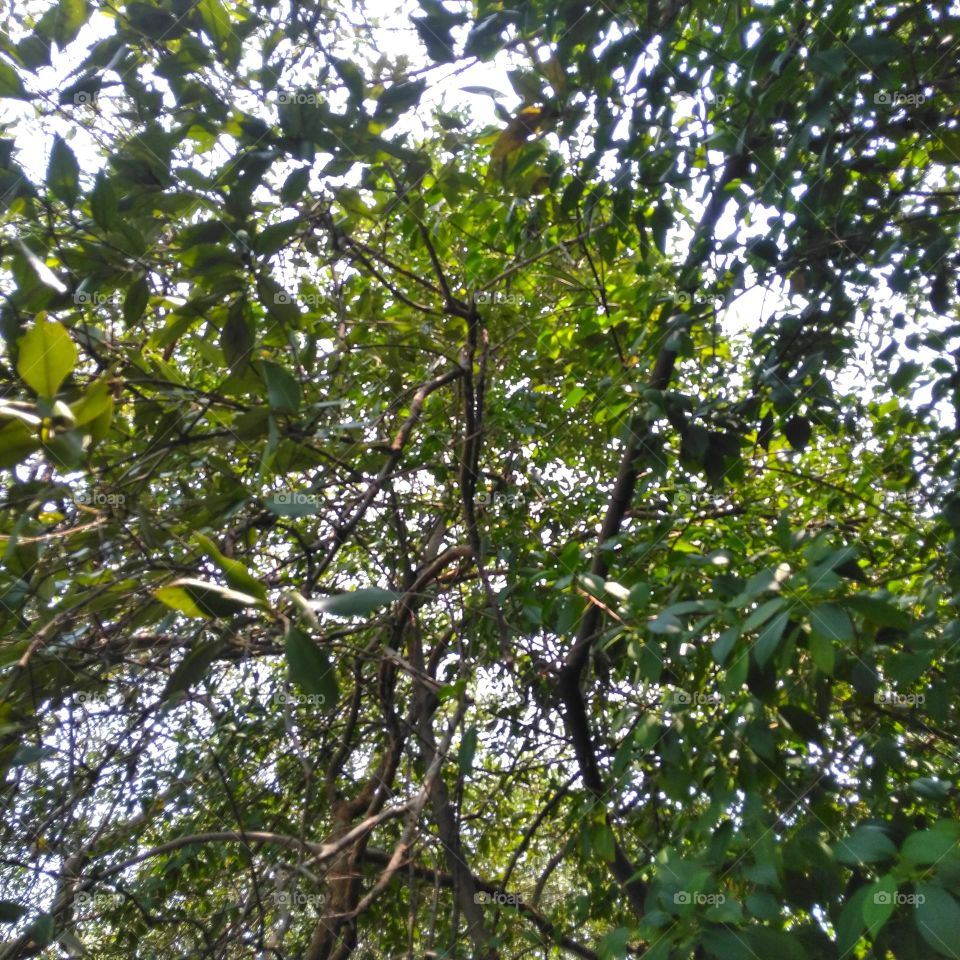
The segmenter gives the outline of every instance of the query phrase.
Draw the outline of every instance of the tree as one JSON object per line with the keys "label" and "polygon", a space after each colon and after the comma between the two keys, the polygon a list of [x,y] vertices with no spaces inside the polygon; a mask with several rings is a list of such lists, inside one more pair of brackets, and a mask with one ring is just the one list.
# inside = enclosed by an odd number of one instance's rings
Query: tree
{"label": "tree", "polygon": [[0,750],[5,803],[0,956],[352,957],[819,958],[960,956],[960,824],[957,820],[958,546],[958,99],[955,10],[910,4],[460,3],[424,0],[411,18],[363,5],[64,1],[17,7],[0,42],[0,93],[10,111],[0,154],[2,284]]}

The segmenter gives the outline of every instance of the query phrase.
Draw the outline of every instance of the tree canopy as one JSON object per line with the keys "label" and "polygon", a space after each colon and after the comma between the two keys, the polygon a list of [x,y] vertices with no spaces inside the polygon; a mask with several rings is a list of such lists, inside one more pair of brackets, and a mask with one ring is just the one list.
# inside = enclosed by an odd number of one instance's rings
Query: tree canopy
{"label": "tree canopy", "polygon": [[0,957],[184,958],[720,960],[960,959],[958,559],[960,10],[943,3],[457,0],[391,5],[243,0],[29,0],[12,7],[0,43],[0,556],[0,838]]}

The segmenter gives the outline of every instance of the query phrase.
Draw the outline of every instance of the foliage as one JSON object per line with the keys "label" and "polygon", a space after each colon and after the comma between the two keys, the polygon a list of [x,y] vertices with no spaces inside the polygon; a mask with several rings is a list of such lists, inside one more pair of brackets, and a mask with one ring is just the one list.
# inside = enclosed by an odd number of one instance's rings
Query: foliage
{"label": "foliage", "polygon": [[960,494],[957,489],[960,94],[954,55],[960,16],[941,4],[628,2],[420,2],[412,16],[365,5],[218,0],[19,4],[0,43],[0,261],[3,394],[0,398],[0,757],[4,798],[0,956],[350,957],[820,958],[960,957],[960,827],[956,775]]}

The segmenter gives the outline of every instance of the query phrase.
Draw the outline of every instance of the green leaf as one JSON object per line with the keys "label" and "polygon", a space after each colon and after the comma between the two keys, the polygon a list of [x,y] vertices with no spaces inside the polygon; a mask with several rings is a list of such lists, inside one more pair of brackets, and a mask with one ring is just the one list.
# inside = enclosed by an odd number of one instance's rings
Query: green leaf
{"label": "green leaf", "polygon": [[478,734],[477,727],[473,724],[464,734],[458,752],[458,768],[461,775],[465,777],[469,775],[472,769],[474,759],[478,743]]}
{"label": "green leaf", "polygon": [[363,73],[359,66],[351,61],[331,56],[330,59],[335,69],[347,88],[351,98],[358,103],[363,100],[365,91],[365,82]]}
{"label": "green leaf", "polygon": [[909,615],[885,601],[860,594],[850,596],[844,599],[844,605],[873,623],[898,629],[905,630],[911,626],[911,619]]}
{"label": "green leaf", "polygon": [[357,590],[336,594],[311,603],[312,608],[320,613],[324,613],[342,616],[363,616],[398,599],[398,593],[377,588],[363,588]]}
{"label": "green leaf", "polygon": [[211,666],[228,644],[222,638],[200,644],[194,649],[189,652],[179,664],[170,677],[161,696],[162,701],[168,700],[178,695],[186,693],[206,676]]}
{"label": "green leaf", "polygon": [[849,616],[843,609],[832,603],[826,603],[818,606],[811,611],[810,618],[811,633],[820,637],[845,644],[851,643],[854,638],[853,626]]}
{"label": "green leaf", "polygon": [[960,906],[951,894],[941,887],[930,884],[923,884],[916,887],[917,900],[914,912],[914,921],[921,936],[937,954],[955,960],[960,960]]}
{"label": "green leaf", "polygon": [[889,381],[890,387],[894,392],[900,393],[915,380],[918,375],[923,372],[924,368],[922,364],[915,361],[904,361],[899,366],[897,370],[892,376]]}
{"label": "green leaf", "polygon": [[834,856],[841,863],[852,865],[866,864],[880,862],[896,855],[897,849],[886,832],[878,826],[869,824],[860,824],[847,839],[838,841],[834,846]]}
{"label": "green leaf", "polygon": [[76,38],[81,28],[89,18],[91,10],[86,0],[59,0],[58,4],[51,13],[54,13],[52,36],[61,50]]}
{"label": "green leaf", "polygon": [[879,35],[875,33],[869,36],[864,34],[853,36],[843,45],[855,58],[864,60],[871,66],[883,65],[888,68],[897,59],[906,55],[908,51],[904,45],[891,37]]}
{"label": "green leaf", "polygon": [[35,918],[27,928],[26,933],[36,944],[42,947],[46,947],[52,943],[54,939],[55,929],[55,921],[53,915],[48,913],[42,913]]}
{"label": "green leaf", "polygon": [[295,414],[299,411],[301,402],[301,389],[299,384],[289,371],[273,361],[261,361],[260,366],[261,375],[267,390],[269,404],[276,412]]}
{"label": "green leaf", "polygon": [[647,621],[646,626],[651,633],[662,635],[676,635],[683,632],[683,624],[672,614],[664,612],[653,618]]}
{"label": "green leaf", "polygon": [[614,861],[616,852],[616,844],[614,835],[609,825],[602,821],[593,826],[590,832],[592,850],[603,860],[610,864]]}
{"label": "green leaf", "polygon": [[0,469],[7,469],[20,463],[41,446],[36,433],[20,420],[15,420],[0,425]]}
{"label": "green leaf", "polygon": [[756,956],[745,937],[741,931],[723,927],[709,926],[702,932],[702,944],[708,955],[716,960],[756,960]]}
{"label": "green leaf", "polygon": [[16,45],[16,52],[18,60],[23,64],[25,68],[34,71],[41,67],[50,65],[51,49],[51,39],[40,29],[52,11],[48,10],[37,25],[34,31],[19,41]]}
{"label": "green leaf", "polygon": [[150,290],[146,277],[138,277],[128,289],[123,303],[123,320],[129,327],[143,316],[149,300]]}
{"label": "green leaf", "polygon": [[627,927],[618,927],[604,935],[598,946],[598,952],[599,960],[624,960],[628,955],[628,947],[631,930]]}
{"label": "green leaf", "polygon": [[113,406],[113,398],[109,381],[105,379],[100,379],[91,383],[79,400],[70,405],[75,422],[78,426],[92,422],[102,415]]}
{"label": "green leaf", "polygon": [[395,117],[400,115],[418,102],[427,85],[427,81],[422,79],[394,84],[383,92],[378,99],[375,115],[378,119],[385,116]]}
{"label": "green leaf", "polygon": [[779,708],[779,712],[796,734],[806,742],[822,744],[824,737],[823,731],[819,722],[813,714],[802,708],[791,704],[785,704]]}
{"label": "green leaf", "polygon": [[21,80],[15,69],[4,60],[0,59],[0,98],[7,98],[27,100],[30,96],[25,89]]}
{"label": "green leaf", "polygon": [[193,539],[204,552],[223,573],[230,587],[238,591],[252,596],[262,601],[267,601],[267,587],[253,576],[242,562],[234,558],[226,557],[212,540],[204,534],[198,532],[193,534]]}
{"label": "green leaf", "polygon": [[0,923],[14,923],[30,912],[28,908],[14,901],[6,900],[0,900]]}
{"label": "green leaf", "polygon": [[848,52],[842,47],[834,47],[819,51],[810,58],[810,70],[816,74],[826,74],[833,77],[840,76],[844,71],[849,61]]}
{"label": "green leaf", "polygon": [[786,600],[781,597],[776,597],[767,601],[762,604],[750,614],[744,623],[742,629],[744,633],[751,632],[765,623],[777,612],[783,609],[786,604]]}
{"label": "green leaf", "polygon": [[740,635],[740,629],[736,627],[732,627],[720,633],[713,645],[711,650],[713,658],[718,665],[722,666],[728,657],[730,652]]}
{"label": "green leaf", "polygon": [[923,865],[936,864],[945,859],[960,857],[960,824],[954,821],[940,821],[929,829],[915,832],[908,836],[901,848],[900,854],[902,860],[912,865]]}
{"label": "green leaf", "polygon": [[300,168],[292,172],[286,179],[280,192],[280,198],[283,203],[288,204],[293,204],[301,197],[309,185],[310,168]]}
{"label": "green leaf", "polygon": [[731,602],[731,606],[740,606],[754,600],[763,593],[769,591],[779,591],[784,580],[789,572],[785,569],[777,568],[762,570],[751,576],[741,593]]}
{"label": "green leaf", "polygon": [[214,583],[210,583],[192,578],[180,578],[155,591],[156,598],[173,609],[181,612],[190,617],[214,618],[230,616],[252,606],[264,606],[258,597],[229,589]]}
{"label": "green leaf", "polygon": [[91,212],[97,225],[106,230],[112,230],[116,224],[118,208],[118,203],[116,194],[107,176],[102,170],[97,175],[90,197]]}
{"label": "green leaf", "polygon": [[235,35],[228,10],[219,0],[200,0],[196,7],[204,26],[204,31],[210,38],[218,52],[222,54],[228,54],[228,59],[232,60],[232,49],[235,39]]}
{"label": "green leaf", "polygon": [[247,315],[246,304],[244,300],[238,300],[231,307],[221,332],[220,346],[226,360],[234,372],[238,372],[250,357],[255,344],[255,337],[252,325]]}
{"label": "green leaf", "polygon": [[955,164],[960,163],[960,130],[941,130],[936,134],[940,144],[929,151],[931,158],[939,163],[946,164]]}
{"label": "green leaf", "polygon": [[28,246],[18,239],[17,245],[39,280],[48,287],[60,294],[66,293],[68,288],[50,268]]}
{"label": "green leaf", "polygon": [[79,166],[75,156],[69,145],[57,134],[54,138],[47,169],[46,182],[52,193],[66,204],[73,205],[78,197],[79,189]]}
{"label": "green leaf", "polygon": [[768,450],[771,441],[774,435],[775,420],[772,412],[768,412],[764,417],[760,424],[757,435],[757,442],[764,450]]}
{"label": "green leaf", "polygon": [[286,653],[290,679],[325,710],[333,710],[339,699],[339,688],[334,670],[325,652],[318,647],[311,637],[299,629],[291,626],[286,633]]}
{"label": "green leaf", "polygon": [[702,939],[704,947],[709,955],[719,960],[757,960],[757,958],[782,958],[782,960],[808,960],[808,953],[794,933],[761,926],[754,926],[746,929],[713,928],[704,931]]}
{"label": "green leaf", "polygon": [[[489,59],[504,45],[501,35],[509,22],[509,11],[496,11],[473,24],[465,42],[464,56],[476,56],[483,60]],[[491,91],[491,95],[499,95],[499,91]]]}
{"label": "green leaf", "polygon": [[40,320],[18,341],[19,351],[17,370],[24,382],[40,396],[51,400],[65,379],[73,370],[78,358],[78,352],[68,332],[59,322]]}
{"label": "green leaf", "polygon": [[[256,237],[254,243],[254,249],[261,256],[270,256],[288,245],[296,234],[303,229],[303,220],[299,218],[293,218],[265,227]],[[301,174],[306,171],[296,171]]]}
{"label": "green leaf", "polygon": [[790,611],[783,611],[767,624],[760,633],[753,647],[753,655],[758,665],[762,668],[767,664],[779,648],[785,629],[790,619]]}
{"label": "green leaf", "polygon": [[260,302],[272,320],[284,328],[296,328],[299,324],[301,315],[293,297],[286,290],[270,277],[260,277],[257,283],[258,295]]}
{"label": "green leaf", "polygon": [[810,421],[805,417],[799,416],[795,416],[785,423],[783,427],[784,434],[792,448],[799,451],[805,449],[811,437],[811,428]]}
{"label": "green leaf", "polygon": [[137,31],[152,39],[159,41],[172,40],[186,32],[186,24],[182,22],[185,18],[178,19],[168,12],[153,4],[142,2],[131,2],[126,5],[125,13],[132,27]]}
{"label": "green leaf", "polygon": [[911,791],[917,795],[930,800],[943,801],[949,797],[952,787],[952,782],[934,777],[920,777],[914,779],[910,785]]}
{"label": "green leaf", "polygon": [[454,60],[456,55],[450,32],[449,26],[438,18],[428,17],[423,19],[413,19],[414,26],[431,59],[437,62],[449,62]]}
{"label": "green leaf", "polygon": [[564,398],[561,404],[561,409],[565,410],[575,408],[583,398],[587,395],[587,391],[582,387],[577,386],[571,389]]}
{"label": "green leaf", "polygon": [[819,634],[814,633],[809,636],[808,645],[810,654],[813,661],[820,670],[829,675],[833,675],[836,659],[836,652],[831,641],[827,638]]}
{"label": "green leaf", "polygon": [[762,927],[755,927],[746,931],[746,938],[755,957],[772,958],[779,960],[808,960],[808,954],[800,941],[791,932]]}
{"label": "green leaf", "polygon": [[859,888],[847,901],[843,908],[836,924],[837,944],[837,951],[839,956],[848,956],[863,936],[866,926],[866,922],[864,918],[864,908],[870,887],[866,885]]}
{"label": "green leaf", "polygon": [[893,876],[888,874],[878,880],[868,888],[867,894],[863,902],[863,915],[867,931],[873,939],[893,913],[896,906],[896,897],[898,890],[898,885],[896,880]]}

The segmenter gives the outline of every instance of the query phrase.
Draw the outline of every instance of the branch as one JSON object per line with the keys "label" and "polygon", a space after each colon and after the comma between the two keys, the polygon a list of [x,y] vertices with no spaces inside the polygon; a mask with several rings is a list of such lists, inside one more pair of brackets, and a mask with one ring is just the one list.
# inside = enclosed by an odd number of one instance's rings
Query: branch
{"label": "branch", "polygon": [[412,300],[387,280],[368,258],[358,251],[353,243],[347,237],[347,241],[351,248],[352,258],[357,260],[384,285],[391,294],[407,306],[422,313],[436,316],[441,312]]}
{"label": "branch", "polygon": [[[595,751],[586,705],[580,685],[584,668],[601,624],[602,610],[597,604],[589,604],[573,644],[557,677],[557,687],[583,782],[598,803],[605,803],[607,793]],[[618,535],[630,507],[639,474],[637,459],[649,429],[647,422],[635,417],[632,422],[591,564],[591,573],[603,580],[610,568],[604,547]],[[681,272],[681,287],[687,284],[706,254],[704,240],[713,230],[727,202],[725,187],[746,169],[749,146],[747,142],[742,151],[729,158],[711,196]],[[635,914],[642,919],[645,913],[646,885],[635,876],[637,872],[614,833],[614,859],[610,869],[626,891]],[[649,386],[661,392],[668,387],[674,372],[677,354],[666,346],[670,339],[666,337],[654,363]]]}
{"label": "branch", "polygon": [[436,752],[426,774],[419,794],[410,804],[407,825],[401,838],[396,845],[383,873],[368,892],[350,914],[350,918],[354,918],[366,911],[387,887],[395,874],[401,868],[410,849],[415,841],[419,818],[426,803],[433,789],[434,783],[439,776],[442,764],[448,755],[454,734],[464,716],[467,704],[462,700],[454,717],[450,723],[443,742]]}
{"label": "branch", "polygon": [[[505,905],[516,909],[518,913],[531,920],[544,937],[584,960],[599,960],[599,956],[594,951],[565,935],[558,933],[556,926],[534,907],[521,900],[510,897],[503,888],[483,880],[471,874],[472,883],[477,891],[487,893],[506,901]],[[456,881],[454,875],[412,862],[407,865],[409,870],[420,879],[427,880],[447,889],[454,889]],[[374,849],[368,849],[364,858],[373,863],[387,863],[389,856],[386,852]]]}
{"label": "branch", "polygon": [[178,837],[95,874],[96,881],[102,880],[121,872],[137,864],[191,845],[228,842],[253,843],[267,843],[311,854],[310,862],[320,862],[333,858],[343,849],[384,822],[401,816],[409,810],[412,800],[403,804],[385,809],[378,814],[369,817],[342,835],[335,842],[321,844],[303,840],[292,836],[261,831],[212,831]]}
{"label": "branch", "polygon": [[324,574],[335,558],[339,550],[359,523],[400,460],[404,448],[414,427],[420,418],[425,400],[433,392],[451,382],[464,376],[464,368],[458,365],[440,376],[422,385],[415,394],[411,403],[409,415],[396,434],[389,448],[389,455],[377,476],[368,485],[352,517],[344,524],[335,528],[333,542],[327,554],[318,566],[314,581]]}
{"label": "branch", "polygon": [[593,232],[605,228],[608,224],[600,223],[567,240],[561,241],[536,254],[527,257],[515,263],[478,288],[478,292],[485,292],[492,289],[503,280],[527,266],[556,252],[569,246],[574,246],[581,242]]}

